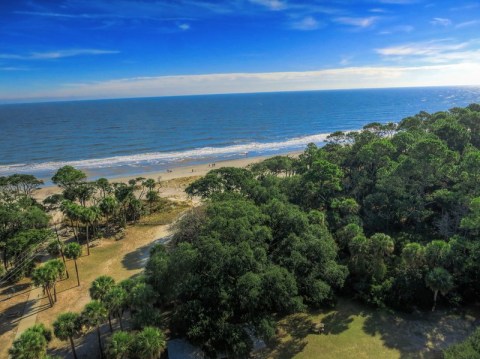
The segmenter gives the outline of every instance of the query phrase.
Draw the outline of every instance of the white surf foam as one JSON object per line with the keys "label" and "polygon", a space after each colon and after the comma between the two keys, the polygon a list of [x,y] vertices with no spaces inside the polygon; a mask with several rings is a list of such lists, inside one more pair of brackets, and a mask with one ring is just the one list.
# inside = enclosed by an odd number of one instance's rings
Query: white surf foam
{"label": "white surf foam", "polygon": [[225,155],[244,154],[250,152],[259,152],[276,151],[291,148],[298,148],[306,145],[310,143],[314,143],[318,144],[324,142],[329,133],[292,138],[284,141],[261,143],[257,142],[221,147],[206,147],[184,151],[168,152],[157,152],[101,158],[70,161],[56,161],[28,164],[0,165],[0,174],[9,174],[15,172],[30,172],[49,171],[56,170],[62,166],[69,165],[79,168],[107,168],[121,166],[148,164],[165,163],[193,159],[191,160]]}

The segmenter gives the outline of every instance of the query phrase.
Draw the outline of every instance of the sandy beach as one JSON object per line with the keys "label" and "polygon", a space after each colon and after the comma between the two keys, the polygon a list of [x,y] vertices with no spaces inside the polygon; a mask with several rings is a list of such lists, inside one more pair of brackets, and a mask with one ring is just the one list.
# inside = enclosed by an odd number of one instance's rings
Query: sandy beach
{"label": "sandy beach", "polygon": [[[191,177],[199,177],[203,176],[211,170],[226,167],[231,167],[244,168],[251,164],[260,162],[274,156],[261,156],[259,157],[247,157],[233,160],[219,161],[215,163],[175,167],[166,171],[143,173],[139,173],[134,175],[122,177],[108,178],[111,182],[128,182],[128,180],[140,177],[149,178],[162,182],[162,186],[160,190],[160,196],[173,199],[186,199],[184,189],[189,181],[175,181],[181,179],[191,179]],[[46,186],[41,188],[34,194],[38,200],[42,200],[50,195],[60,193],[61,189],[57,186]],[[293,152],[282,155],[293,157],[297,156],[302,152]]]}

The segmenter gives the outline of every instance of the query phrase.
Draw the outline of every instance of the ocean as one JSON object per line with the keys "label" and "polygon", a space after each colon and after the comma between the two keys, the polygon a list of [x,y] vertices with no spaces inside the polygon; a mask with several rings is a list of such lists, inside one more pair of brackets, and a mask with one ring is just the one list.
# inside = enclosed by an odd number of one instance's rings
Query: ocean
{"label": "ocean", "polygon": [[0,176],[16,173],[29,173],[48,180],[59,167],[69,164],[86,171],[92,179],[100,177],[117,177],[165,170],[169,168],[238,158],[278,154],[301,150],[310,142],[321,145],[329,133],[339,130],[356,130],[371,122],[397,122],[420,111],[435,112],[480,102],[480,87],[431,87],[425,88],[375,89],[239,94],[123,99],[0,105]]}

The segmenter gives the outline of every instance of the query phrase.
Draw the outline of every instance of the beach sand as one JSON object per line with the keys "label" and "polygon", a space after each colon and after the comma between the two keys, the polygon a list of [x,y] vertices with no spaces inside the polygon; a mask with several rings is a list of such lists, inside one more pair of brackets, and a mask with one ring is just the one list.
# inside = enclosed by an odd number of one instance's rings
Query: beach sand
{"label": "beach sand", "polygon": [[[187,195],[183,192],[187,185],[194,180],[204,175],[213,169],[218,169],[224,167],[229,167],[244,168],[251,164],[260,162],[274,156],[261,156],[259,157],[248,157],[232,160],[219,161],[214,164],[212,163],[176,167],[172,168],[167,171],[143,173],[139,173],[134,175],[124,177],[108,178],[112,182],[128,182],[128,180],[140,177],[149,178],[153,179],[157,181],[161,181],[160,196],[172,199],[185,200]],[[61,193],[61,189],[57,186],[45,186],[35,192],[35,198],[40,201],[53,194]],[[282,154],[292,157],[296,157],[302,152],[291,152],[293,153]]]}

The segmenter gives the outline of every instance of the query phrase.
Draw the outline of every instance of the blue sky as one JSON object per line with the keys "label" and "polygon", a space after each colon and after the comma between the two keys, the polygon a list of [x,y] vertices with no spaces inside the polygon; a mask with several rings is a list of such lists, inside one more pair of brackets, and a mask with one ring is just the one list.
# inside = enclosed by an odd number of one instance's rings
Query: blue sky
{"label": "blue sky", "polygon": [[106,98],[192,94],[376,87],[453,85],[480,85],[480,1],[384,0],[310,0],[231,0],[227,1],[167,0],[149,1],[115,0],[1,0],[0,5],[0,102],[67,99]]}

